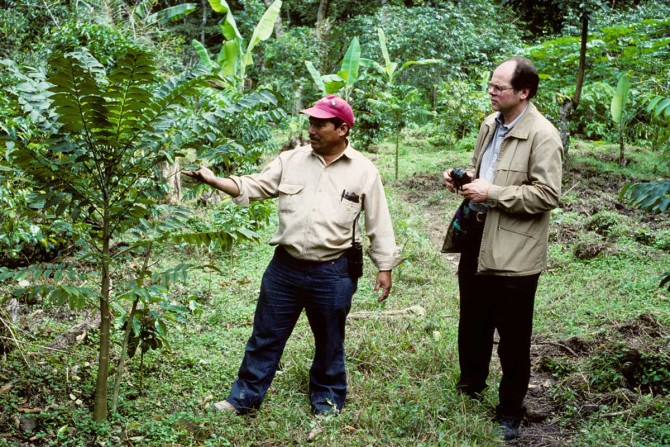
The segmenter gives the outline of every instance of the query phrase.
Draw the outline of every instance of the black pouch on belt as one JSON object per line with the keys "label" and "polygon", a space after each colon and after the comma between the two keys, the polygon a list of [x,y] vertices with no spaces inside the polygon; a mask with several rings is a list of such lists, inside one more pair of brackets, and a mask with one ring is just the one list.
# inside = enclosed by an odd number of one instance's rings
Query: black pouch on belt
{"label": "black pouch on belt", "polygon": [[346,254],[348,266],[348,273],[351,278],[357,279],[361,277],[363,273],[363,249],[361,243],[357,242],[352,242],[352,246],[347,249]]}

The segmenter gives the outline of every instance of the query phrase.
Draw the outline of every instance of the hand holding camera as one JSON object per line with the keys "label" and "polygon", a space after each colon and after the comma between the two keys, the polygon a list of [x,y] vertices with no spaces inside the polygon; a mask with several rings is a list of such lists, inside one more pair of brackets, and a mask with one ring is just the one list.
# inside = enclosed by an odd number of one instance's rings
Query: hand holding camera
{"label": "hand holding camera", "polygon": [[456,190],[461,190],[464,185],[471,182],[471,179],[464,169],[456,167],[452,169],[449,174],[450,177]]}

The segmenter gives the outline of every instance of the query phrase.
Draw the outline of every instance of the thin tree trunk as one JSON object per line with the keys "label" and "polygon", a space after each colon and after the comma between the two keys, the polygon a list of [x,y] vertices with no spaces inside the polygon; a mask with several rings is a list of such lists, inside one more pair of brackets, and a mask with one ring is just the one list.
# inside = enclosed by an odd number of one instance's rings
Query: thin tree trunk
{"label": "thin tree trunk", "polygon": [[201,1],[203,12],[201,23],[200,42],[204,47],[205,44],[205,31],[208,18],[209,4],[207,0],[203,0]]}
{"label": "thin tree trunk", "polygon": [[619,165],[622,167],[626,167],[625,150],[625,131],[623,123],[623,116],[622,119],[622,123],[621,121],[619,132],[620,136],[619,141],[620,139],[620,146]]}
{"label": "thin tree trunk", "polygon": [[103,223],[102,272],[102,280],[100,302],[100,337],[98,367],[94,401],[94,410],[93,415],[94,421],[99,422],[103,421],[107,419],[108,409],[107,401],[108,395],[107,379],[110,361],[109,355],[110,351],[110,330],[111,326],[110,309],[110,239],[111,239],[108,204],[104,208]]}
{"label": "thin tree trunk", "polygon": [[326,33],[324,27],[328,12],[329,0],[320,0],[319,6],[317,12],[316,28],[317,36],[319,40],[324,40]]}
{"label": "thin tree trunk", "polygon": [[559,112],[559,130],[562,143],[564,151],[564,158],[567,158],[569,148],[570,140],[570,133],[569,129],[570,119],[571,116],[574,111],[574,104],[572,98],[566,97],[560,107]]}
{"label": "thin tree trunk", "polygon": [[586,12],[583,12],[581,18],[582,24],[581,30],[580,53],[576,87],[573,101],[576,109],[580,101],[581,93],[583,86],[585,73],[588,32],[589,18]]}
{"label": "thin tree trunk", "polygon": [[576,83],[575,92],[572,98],[565,98],[560,108],[559,116],[560,122],[559,128],[564,151],[564,161],[567,157],[569,152],[570,138],[569,126],[572,115],[579,105],[581,94],[583,87],[585,73],[586,55],[588,35],[588,26],[589,18],[587,13],[583,11],[581,19],[581,37],[579,63]]}
{"label": "thin tree trunk", "polygon": [[166,161],[161,162],[160,172],[161,178],[166,180],[169,186],[169,194],[166,200],[170,203],[177,203],[181,201],[182,196],[181,185],[180,164],[178,159],[174,159],[174,164],[170,164]]}
{"label": "thin tree trunk", "polygon": [[328,8],[329,4],[329,0],[320,0],[319,6],[317,12],[317,27],[327,16]]}
{"label": "thin tree trunk", "polygon": [[[111,411],[114,415],[116,411],[121,381],[125,367],[126,359],[128,358],[127,349],[132,329],[132,321],[137,309],[138,300],[136,297],[133,301],[126,324],[126,328],[119,358],[113,389],[113,393]],[[144,256],[143,266],[137,282],[140,287],[144,287],[144,280],[147,275],[149,262],[152,250],[152,242],[148,246]]]}
{"label": "thin tree trunk", "polygon": [[121,381],[125,367],[127,356],[127,349],[132,329],[132,320],[137,309],[138,299],[135,299],[132,304],[126,324],[126,327],[122,344],[119,356],[120,356],[115,377],[113,388],[113,392],[111,408],[111,413],[114,414],[117,407]]}

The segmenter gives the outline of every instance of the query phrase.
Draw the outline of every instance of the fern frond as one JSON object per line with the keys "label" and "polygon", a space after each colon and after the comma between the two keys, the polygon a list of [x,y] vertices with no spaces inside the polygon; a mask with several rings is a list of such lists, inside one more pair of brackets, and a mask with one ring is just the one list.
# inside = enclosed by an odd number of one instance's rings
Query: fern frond
{"label": "fern frond", "polygon": [[52,57],[49,62],[50,71],[46,80],[52,84],[49,90],[53,93],[51,97],[53,107],[58,116],[58,121],[62,126],[60,131],[67,133],[83,133],[85,138],[89,141],[93,139],[92,133],[94,129],[109,128],[109,123],[104,105],[104,96],[98,82],[100,76],[104,74],[104,68],[89,54],[83,50],[63,55],[57,54]]}
{"label": "fern frond", "polygon": [[118,144],[122,144],[129,137],[134,137],[145,124],[139,120],[143,110],[151,105],[152,99],[150,88],[157,80],[155,63],[149,54],[139,50],[131,49],[120,59],[109,75],[110,86],[107,92],[108,100],[107,107],[110,121],[113,127],[114,140]]}
{"label": "fern frond", "polygon": [[247,229],[240,228],[228,231],[201,232],[189,233],[184,233],[171,236],[171,240],[175,243],[186,243],[196,245],[201,245],[209,247],[212,243],[224,247],[229,247],[234,241],[243,240],[249,240],[258,241],[260,236],[257,233]]}

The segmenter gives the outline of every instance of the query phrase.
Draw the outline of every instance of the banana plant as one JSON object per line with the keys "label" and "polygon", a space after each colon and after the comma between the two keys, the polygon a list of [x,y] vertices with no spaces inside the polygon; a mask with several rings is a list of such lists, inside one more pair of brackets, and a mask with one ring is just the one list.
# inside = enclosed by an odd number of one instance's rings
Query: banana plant
{"label": "banana plant", "polygon": [[399,68],[399,63],[391,61],[386,43],[386,37],[383,29],[377,28],[378,35],[384,61],[383,66],[375,61],[366,62],[379,72],[385,79],[385,90],[375,98],[368,100],[372,105],[388,115],[393,124],[392,128],[395,134],[395,178],[398,179],[399,172],[400,136],[406,124],[406,116],[410,113],[431,115],[431,112],[414,106],[417,102],[418,92],[415,88],[394,85],[395,78],[399,73],[411,66],[433,64],[442,62],[438,59],[426,59],[404,62]]}
{"label": "banana plant", "polygon": [[627,123],[630,121],[630,117],[626,113],[626,107],[631,87],[629,76],[625,73],[619,77],[616,90],[613,96],[610,109],[612,119],[618,126],[620,149],[619,164],[624,168],[626,164],[625,157],[625,132]]}
{"label": "banana plant", "polygon": [[230,7],[225,0],[209,0],[210,5],[215,12],[226,14],[219,24],[224,38],[224,42],[214,62],[211,58],[205,46],[197,40],[193,40],[192,44],[202,63],[215,73],[221,76],[233,76],[239,81],[239,90],[243,90],[247,67],[253,63],[252,53],[254,48],[261,42],[270,38],[274,29],[275,23],[281,9],[282,1],[276,0],[269,6],[256,26],[245,50],[242,49],[244,41],[238,29]]}
{"label": "banana plant", "polygon": [[385,65],[384,66],[372,60],[372,65],[381,75],[386,77],[386,81],[388,85],[393,85],[396,76],[401,72],[407,68],[416,65],[423,65],[441,63],[441,59],[425,59],[408,61],[404,62],[398,69],[399,63],[397,62],[391,61],[387,47],[385,34],[382,28],[377,28],[379,41]]}
{"label": "banana plant", "polygon": [[356,83],[358,81],[364,77],[364,72],[360,70],[362,64],[360,43],[358,38],[354,37],[351,42],[346,53],[339,71],[334,74],[321,75],[311,61],[305,61],[306,66],[316,85],[323,94],[338,94],[348,101]]}

